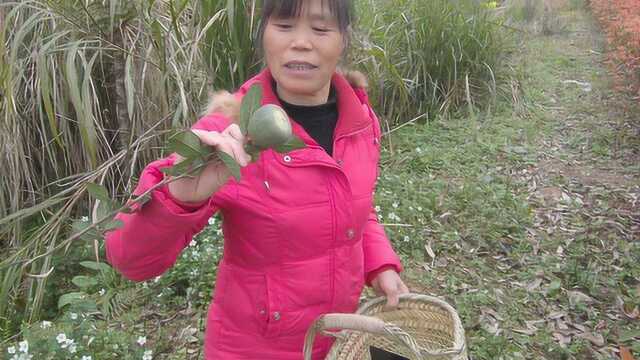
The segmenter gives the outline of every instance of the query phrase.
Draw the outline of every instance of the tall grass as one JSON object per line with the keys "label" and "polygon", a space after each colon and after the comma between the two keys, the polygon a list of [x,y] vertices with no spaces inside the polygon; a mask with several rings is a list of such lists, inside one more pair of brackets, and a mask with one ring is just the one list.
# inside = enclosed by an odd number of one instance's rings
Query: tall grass
{"label": "tall grass", "polygon": [[[88,181],[103,183],[114,194],[130,193],[140,167],[159,156],[164,129],[192,124],[201,110],[209,91],[215,88],[233,89],[259,68],[251,45],[252,33],[243,29],[256,29],[254,2],[250,0],[129,1],[125,0],[23,0],[0,4],[0,143],[2,147],[0,158],[4,166],[0,180],[0,247],[6,255],[0,265],[0,325],[5,330],[21,319],[32,320],[38,317],[48,276],[52,267],[51,250],[72,245],[59,242],[69,233],[69,218],[90,213],[85,192]],[[24,233],[25,227],[37,230]]]}
{"label": "tall grass", "polygon": [[389,1],[364,0],[360,2],[361,34],[359,39],[361,51],[357,55],[357,63],[373,77],[375,83],[371,94],[380,111],[393,122],[403,122],[425,113],[449,112],[462,106],[466,109],[481,107],[497,95],[501,80],[496,69],[500,68],[507,52],[506,30],[492,11],[473,0],[450,1],[446,0],[420,1],[403,0]]}

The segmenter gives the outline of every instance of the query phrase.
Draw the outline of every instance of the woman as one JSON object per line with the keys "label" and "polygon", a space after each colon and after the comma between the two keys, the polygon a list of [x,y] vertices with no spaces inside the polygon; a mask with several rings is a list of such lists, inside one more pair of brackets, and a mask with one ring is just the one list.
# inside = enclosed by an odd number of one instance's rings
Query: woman
{"label": "woman", "polygon": [[[140,281],[159,275],[172,265],[181,251],[204,226],[215,211],[223,213],[224,253],[218,270],[216,287],[208,316],[205,343],[205,359],[301,359],[304,332],[318,315],[331,312],[355,312],[365,282],[387,297],[389,306],[397,305],[399,294],[409,292],[399,276],[401,265],[374,213],[372,205],[380,146],[380,126],[369,105],[362,76],[350,75],[351,82],[335,71],[348,43],[352,12],[349,0],[265,0],[260,37],[267,68],[243,85],[234,96],[217,98],[210,114],[197,121],[192,130],[204,143],[230,154],[242,167],[242,180],[236,182],[224,166],[210,164],[196,179],[181,179],[153,192],[151,200],[132,214],[120,214],[124,227],[109,234],[106,240],[108,260],[127,278]],[[263,88],[263,103],[281,104],[290,116],[294,133],[306,143],[306,147],[283,155],[268,149],[253,163],[243,149],[245,139],[233,119],[235,105],[254,83]],[[163,179],[162,167],[170,166],[180,160],[176,154],[146,166],[135,193],[140,194]],[[323,359],[333,339],[321,338],[315,344],[314,359]]]}

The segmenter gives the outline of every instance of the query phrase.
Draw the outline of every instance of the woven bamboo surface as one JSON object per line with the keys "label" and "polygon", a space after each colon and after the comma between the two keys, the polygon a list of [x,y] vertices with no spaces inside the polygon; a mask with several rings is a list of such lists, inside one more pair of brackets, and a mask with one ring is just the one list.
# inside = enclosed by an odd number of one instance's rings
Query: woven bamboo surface
{"label": "woven bamboo surface", "polygon": [[[401,296],[398,308],[390,311],[383,310],[387,299],[383,297],[374,299],[361,306],[356,314],[327,314],[317,319],[308,332],[305,344],[305,359],[310,359],[310,351],[314,336],[318,332],[337,338],[325,360],[370,360],[369,346],[373,346],[403,356],[412,360],[429,359],[468,360],[463,327],[455,309],[442,300],[431,296],[418,294],[407,294]],[[328,328],[341,332],[328,332]]]}

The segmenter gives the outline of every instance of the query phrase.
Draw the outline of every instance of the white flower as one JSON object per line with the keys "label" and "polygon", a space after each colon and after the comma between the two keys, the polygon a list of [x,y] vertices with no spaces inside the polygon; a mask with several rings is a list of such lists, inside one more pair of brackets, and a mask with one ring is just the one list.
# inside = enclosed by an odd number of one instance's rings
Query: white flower
{"label": "white flower", "polygon": [[140,336],[139,338],[138,336],[137,343],[141,346],[143,346],[146,342],[146,337],[144,336]]}
{"label": "white flower", "polygon": [[375,208],[375,210],[378,214],[381,210],[380,206],[376,205]]}
{"label": "white flower", "polygon": [[23,341],[19,342],[19,351],[21,352],[28,353],[28,341],[24,340],[26,341]]}
{"label": "white flower", "polygon": [[75,348],[74,341],[75,340],[70,339],[66,339],[62,345],[61,343],[61,347],[64,348],[66,348],[72,346]]}
{"label": "white flower", "polygon": [[189,244],[189,247],[192,247],[197,245],[196,241],[195,240],[191,240]]}
{"label": "white flower", "polygon": [[65,334],[63,333],[61,333],[57,335],[56,339],[58,343],[61,343],[66,342],[67,339]]}
{"label": "white flower", "polygon": [[414,150],[418,153],[421,153],[422,151],[423,150],[419,147],[418,147]]}
{"label": "white flower", "polygon": [[81,221],[86,222],[90,221],[89,220],[87,216],[82,216]]}
{"label": "white flower", "polygon": [[397,202],[393,202],[392,204],[393,208],[398,208],[398,203]]}
{"label": "white flower", "polygon": [[24,353],[22,354],[17,354],[12,357],[11,360],[29,360],[33,358],[33,355],[27,354],[28,353]]}
{"label": "white flower", "polygon": [[418,206],[417,209],[418,211],[422,211],[423,210],[421,206]]}
{"label": "white flower", "polygon": [[142,360],[152,360],[152,350],[146,350],[143,355]]}
{"label": "white flower", "polygon": [[158,276],[154,278],[154,283],[156,283],[160,280],[161,276]]}
{"label": "white flower", "polygon": [[101,288],[98,293],[99,293],[100,296],[104,296],[104,295],[106,292],[107,291],[103,288]]}
{"label": "white flower", "polygon": [[90,356],[82,356],[81,360],[92,360],[92,357]]}
{"label": "white flower", "polygon": [[48,321],[42,321],[41,326],[42,329],[50,328],[52,323]]}
{"label": "white flower", "polygon": [[390,212],[388,215],[388,218],[391,220],[400,221],[400,219],[394,212]]}
{"label": "white flower", "polygon": [[410,240],[410,237],[406,235],[405,235],[403,239],[406,243],[407,242]]}
{"label": "white flower", "polygon": [[212,217],[208,219],[208,223],[209,225],[213,225],[215,222],[215,218]]}
{"label": "white flower", "polygon": [[69,347],[69,352],[72,353],[76,353],[77,349],[76,350],[76,346],[77,345],[73,344]]}
{"label": "white flower", "polygon": [[16,350],[15,346],[11,346],[7,348],[7,352],[10,354],[15,354],[16,352]]}
{"label": "white flower", "polygon": [[77,313],[70,313],[70,317],[72,320],[76,320],[78,317]]}

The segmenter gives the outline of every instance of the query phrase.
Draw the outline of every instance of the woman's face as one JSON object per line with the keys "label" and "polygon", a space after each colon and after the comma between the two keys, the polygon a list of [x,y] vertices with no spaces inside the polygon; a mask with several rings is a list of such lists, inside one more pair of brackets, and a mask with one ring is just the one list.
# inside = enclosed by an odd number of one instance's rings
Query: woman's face
{"label": "woman's face", "polygon": [[304,2],[299,17],[279,18],[275,15],[270,17],[265,27],[263,38],[263,48],[267,65],[277,84],[278,95],[285,101],[297,105],[318,105],[326,102],[329,94],[331,78],[335,71],[344,49],[344,42],[343,35],[340,31],[337,20],[331,13],[328,6],[322,6],[323,1],[309,0]]}

